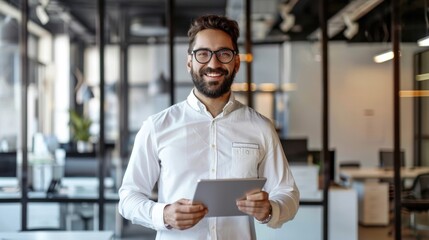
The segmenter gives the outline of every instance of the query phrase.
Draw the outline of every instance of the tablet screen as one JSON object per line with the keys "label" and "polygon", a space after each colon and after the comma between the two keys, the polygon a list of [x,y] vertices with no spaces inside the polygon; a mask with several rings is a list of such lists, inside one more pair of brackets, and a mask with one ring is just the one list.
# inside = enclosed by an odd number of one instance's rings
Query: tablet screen
{"label": "tablet screen", "polygon": [[202,203],[209,209],[207,216],[206,217],[234,216],[247,215],[240,211],[236,205],[236,200],[243,198],[248,192],[257,191],[261,191],[266,181],[266,178],[236,178],[232,179],[202,179],[198,181],[195,193],[192,201]]}

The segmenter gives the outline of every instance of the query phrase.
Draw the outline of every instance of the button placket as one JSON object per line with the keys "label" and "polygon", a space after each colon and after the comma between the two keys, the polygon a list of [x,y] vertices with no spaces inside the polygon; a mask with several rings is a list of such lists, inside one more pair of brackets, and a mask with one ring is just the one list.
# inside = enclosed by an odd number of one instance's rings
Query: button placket
{"label": "button placket", "polygon": [[216,123],[215,119],[213,119],[210,125],[210,130],[211,136],[210,141],[211,155],[212,157],[210,165],[210,178],[212,179],[216,179],[217,177],[217,155],[216,136]]}

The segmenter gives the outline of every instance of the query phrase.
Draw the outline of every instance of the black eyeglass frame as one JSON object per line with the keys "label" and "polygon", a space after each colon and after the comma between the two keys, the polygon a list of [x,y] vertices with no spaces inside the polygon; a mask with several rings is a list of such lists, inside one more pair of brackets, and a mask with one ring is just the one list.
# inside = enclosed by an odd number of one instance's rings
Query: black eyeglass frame
{"label": "black eyeglass frame", "polygon": [[[224,48],[214,51],[211,50],[206,48],[202,48],[194,50],[189,54],[193,55],[193,56],[197,62],[201,64],[205,64],[211,61],[213,55],[216,55],[217,60],[223,64],[227,64],[231,62],[238,53],[239,52],[229,48]],[[217,53],[226,50],[231,51],[232,53],[232,57],[230,61],[224,62],[219,59]],[[210,54],[210,56],[208,60],[204,62],[199,61],[196,56],[196,53],[199,51],[204,51],[202,50],[209,52]]]}

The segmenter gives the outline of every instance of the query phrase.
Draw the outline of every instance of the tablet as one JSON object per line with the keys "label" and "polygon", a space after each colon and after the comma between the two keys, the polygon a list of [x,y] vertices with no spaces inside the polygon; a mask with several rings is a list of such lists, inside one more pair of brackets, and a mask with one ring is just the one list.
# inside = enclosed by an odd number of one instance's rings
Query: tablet
{"label": "tablet", "polygon": [[193,198],[193,202],[203,203],[209,210],[206,217],[234,216],[247,215],[239,210],[236,204],[236,200],[245,197],[246,193],[253,191],[260,191],[266,182],[266,178],[236,178],[232,179],[202,179],[197,182],[197,186]]}

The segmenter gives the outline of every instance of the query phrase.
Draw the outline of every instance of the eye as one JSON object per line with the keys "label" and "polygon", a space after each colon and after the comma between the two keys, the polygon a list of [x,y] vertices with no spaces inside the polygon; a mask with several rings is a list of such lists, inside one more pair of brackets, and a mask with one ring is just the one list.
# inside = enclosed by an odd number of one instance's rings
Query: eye
{"label": "eye", "polygon": [[206,50],[200,50],[196,52],[197,57],[201,58],[205,58],[210,56],[210,52]]}
{"label": "eye", "polygon": [[217,54],[217,55],[219,58],[227,60],[232,58],[233,56],[233,52],[231,50],[227,49],[222,49],[224,50],[220,50]]}

